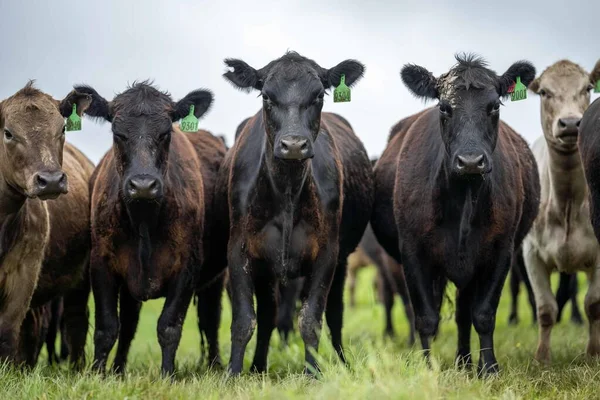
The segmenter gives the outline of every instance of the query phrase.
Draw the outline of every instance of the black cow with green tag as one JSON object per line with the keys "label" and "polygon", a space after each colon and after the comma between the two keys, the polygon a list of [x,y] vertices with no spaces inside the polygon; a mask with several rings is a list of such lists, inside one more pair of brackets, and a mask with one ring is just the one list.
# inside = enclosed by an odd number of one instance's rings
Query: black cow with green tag
{"label": "black cow with green tag", "polygon": [[[257,323],[258,339],[252,369],[260,372],[267,370],[267,355],[271,334],[275,327],[277,308],[277,284],[286,284],[300,277],[306,277],[307,288],[299,318],[299,329],[305,344],[306,373],[317,373],[317,363],[314,354],[318,347],[324,311],[330,328],[333,347],[344,361],[341,338],[343,306],[342,302],[347,256],[355,250],[367,225],[373,200],[372,168],[364,147],[347,121],[336,114],[322,112],[326,92],[333,87],[339,87],[344,75],[345,86],[351,86],[363,76],[364,66],[356,60],[345,60],[329,70],[293,51],[257,70],[241,60],[229,59],[225,63],[233,70],[226,73],[225,78],[242,90],[256,90],[262,94],[262,109],[239,127],[236,141],[221,167],[215,197],[221,208],[218,213],[229,236],[229,266],[233,311],[230,373],[241,373],[245,349]],[[253,306],[253,293],[256,293],[258,317]]]}

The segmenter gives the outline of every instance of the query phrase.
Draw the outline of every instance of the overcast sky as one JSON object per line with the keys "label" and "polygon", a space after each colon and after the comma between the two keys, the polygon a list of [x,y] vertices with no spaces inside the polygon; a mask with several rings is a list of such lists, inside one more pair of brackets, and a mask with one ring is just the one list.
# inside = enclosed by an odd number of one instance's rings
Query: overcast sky
{"label": "overcast sky", "polygon": [[[261,101],[256,95],[237,91],[220,76],[226,71],[222,59],[229,57],[241,58],[258,69],[290,49],[313,59],[322,66],[329,68],[348,58],[358,59],[366,65],[366,76],[353,88],[352,103],[333,103],[332,96],[326,98],[324,110],[338,112],[349,120],[364,143],[371,157],[382,153],[389,129],[398,120],[423,108],[425,103],[413,98],[401,82],[398,71],[405,62],[418,63],[438,75],[448,70],[454,62],[453,54],[460,51],[476,52],[486,58],[497,73],[502,73],[515,61],[528,58],[539,71],[561,58],[569,58],[589,71],[600,56],[600,1],[508,1],[495,2],[462,0],[439,2],[301,0],[295,1],[136,1],[110,0],[90,2],[57,0],[27,1],[0,0],[0,99],[6,98],[25,85],[29,78],[36,79],[38,87],[58,98],[64,97],[75,83],[89,83],[109,100],[134,80],[152,78],[160,88],[169,90],[176,101],[195,88],[209,88],[216,96],[212,107],[199,126],[216,134],[225,134],[231,146],[238,122],[260,109]],[[507,102],[500,116],[531,142],[541,134],[538,98],[529,92],[527,101]],[[109,126],[85,119],[82,132],[68,132],[68,140],[82,149],[96,163],[112,143]]]}

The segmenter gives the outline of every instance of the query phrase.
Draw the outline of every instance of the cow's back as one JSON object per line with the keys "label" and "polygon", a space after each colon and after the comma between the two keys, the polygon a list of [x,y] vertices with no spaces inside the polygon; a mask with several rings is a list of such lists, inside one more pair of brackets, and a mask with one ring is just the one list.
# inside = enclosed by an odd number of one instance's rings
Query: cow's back
{"label": "cow's back", "polygon": [[[340,228],[340,256],[344,259],[355,250],[361,239],[370,217],[374,198],[373,187],[373,177],[371,164],[363,144],[353,131],[348,121],[337,114],[329,113],[322,113],[322,129],[326,129],[335,144],[339,156],[339,160],[343,173],[343,201],[342,222]],[[315,145],[326,145],[322,141],[316,140]]]}
{"label": "cow's back", "polygon": [[500,121],[499,126],[498,141],[495,152],[499,153],[499,159],[505,166],[500,168],[507,169],[511,174],[515,174],[519,185],[506,188],[515,198],[518,209],[518,223],[515,235],[515,248],[518,248],[530,229],[538,213],[540,201],[540,180],[535,157],[531,149],[525,140],[504,121]]}
{"label": "cow's back", "polygon": [[83,278],[83,263],[87,261],[90,249],[90,235],[89,231],[90,215],[90,200],[88,188],[89,181],[94,169],[94,165],[84,154],[71,144],[65,143],[63,155],[63,169],[68,178],[69,192],[53,200],[47,201],[50,223],[50,237],[42,270],[32,302],[33,307],[43,303],[71,288]]}
{"label": "cow's back", "polygon": [[204,130],[200,130],[197,132],[189,133],[185,133],[186,137],[192,144],[198,157],[200,164],[200,168],[204,190],[205,219],[204,220],[205,228],[203,238],[206,264],[203,273],[208,267],[207,276],[198,281],[205,282],[216,274],[220,273],[226,265],[226,248],[224,244],[227,242],[227,235],[228,231],[222,229],[219,225],[222,224],[222,217],[219,213],[215,200],[215,194],[219,170],[227,151],[226,147],[223,141],[209,132]]}
{"label": "cow's back", "polygon": [[416,121],[424,115],[427,111],[427,109],[412,115],[398,122],[391,130],[388,139],[388,144],[374,168],[374,190],[375,196],[372,219],[372,227],[377,239],[382,246],[397,262],[401,263],[397,229],[394,222],[390,217],[394,215],[393,206],[393,200],[397,169],[398,159],[406,134]]}
{"label": "cow's back", "polygon": [[587,109],[582,119],[580,126],[580,132],[578,142],[589,191],[591,221],[596,238],[600,241],[600,98],[594,101]]}

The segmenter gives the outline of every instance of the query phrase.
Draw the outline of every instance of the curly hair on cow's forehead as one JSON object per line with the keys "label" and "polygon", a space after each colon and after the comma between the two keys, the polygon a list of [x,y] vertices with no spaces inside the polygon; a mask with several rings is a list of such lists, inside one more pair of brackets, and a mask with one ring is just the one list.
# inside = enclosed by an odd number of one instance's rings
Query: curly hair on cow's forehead
{"label": "curly hair on cow's forehead", "polygon": [[498,79],[497,74],[492,70],[488,68],[488,63],[481,57],[472,53],[460,53],[455,56],[457,63],[446,73],[440,76],[438,80],[438,87],[441,93],[445,93],[457,90],[484,89],[492,87],[496,87]]}

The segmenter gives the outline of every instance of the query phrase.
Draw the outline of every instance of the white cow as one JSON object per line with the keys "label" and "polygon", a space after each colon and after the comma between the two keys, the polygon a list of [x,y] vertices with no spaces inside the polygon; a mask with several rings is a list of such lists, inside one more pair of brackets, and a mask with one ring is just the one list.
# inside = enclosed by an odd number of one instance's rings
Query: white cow
{"label": "white cow", "polygon": [[589,308],[600,302],[600,246],[593,232],[589,212],[588,191],[577,143],[579,123],[590,102],[590,91],[593,87],[589,74],[577,64],[564,59],[552,65],[530,84],[529,89],[541,96],[541,119],[544,135],[533,144],[533,152],[536,158],[540,175],[541,197],[539,214],[523,243],[523,253],[527,272],[533,288],[537,308],[539,329],[539,340],[535,358],[545,364],[550,363],[550,334],[557,317],[558,307],[550,286],[550,276],[553,271],[572,273],[583,271],[587,274],[590,284],[585,301],[585,308],[590,324],[590,334],[587,350],[588,355],[600,355],[600,320],[594,320]]}

